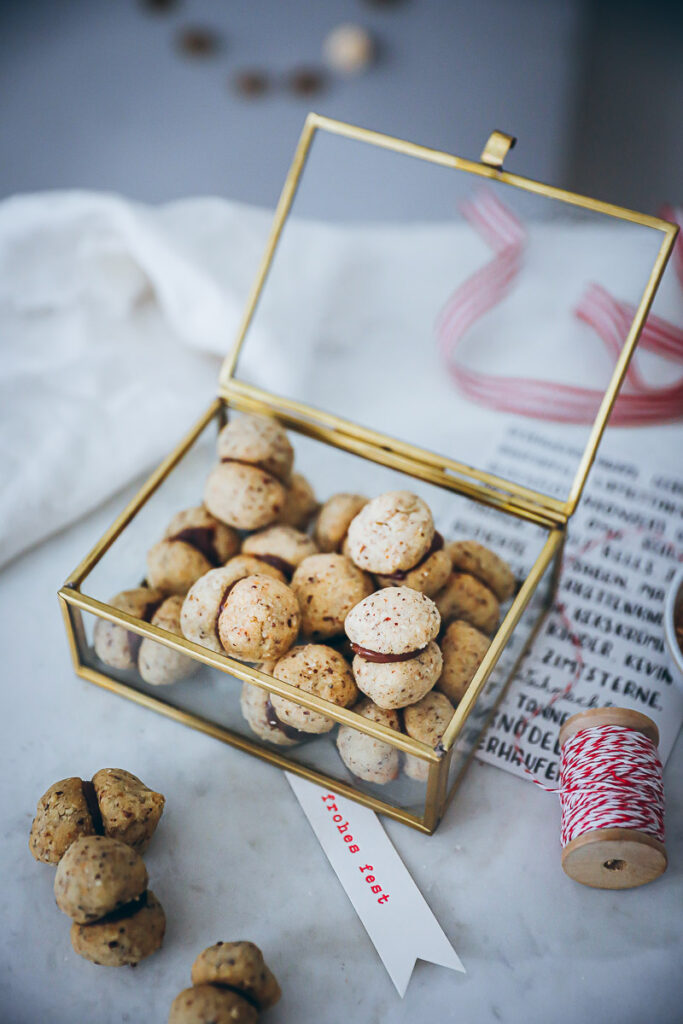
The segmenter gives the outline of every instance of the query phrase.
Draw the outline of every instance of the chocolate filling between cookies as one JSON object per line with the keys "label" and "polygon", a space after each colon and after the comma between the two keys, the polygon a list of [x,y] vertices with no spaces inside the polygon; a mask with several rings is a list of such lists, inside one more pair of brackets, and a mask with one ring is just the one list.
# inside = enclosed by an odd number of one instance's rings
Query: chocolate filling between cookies
{"label": "chocolate filling between cookies", "polygon": [[351,647],[356,655],[369,662],[382,664],[408,661],[417,657],[424,652],[425,648],[421,648],[413,651],[406,652],[399,654],[385,654],[365,648],[351,641]]}
{"label": "chocolate filling between cookies", "polygon": [[142,641],[142,637],[129,631],[127,639],[128,639],[128,646],[131,659],[133,662],[137,663],[138,652]]}
{"label": "chocolate filling between cookies", "polygon": [[147,906],[148,898],[148,890],[145,890],[140,896],[122,905],[100,918],[90,923],[95,924],[112,923],[132,917],[140,910]]}
{"label": "chocolate filling between cookies", "polygon": [[212,986],[222,990],[232,992],[241,998],[258,1012],[261,1010],[261,1006],[251,994],[249,994],[240,988],[217,979],[212,979],[210,983]]}
{"label": "chocolate filling between cookies", "polygon": [[285,576],[290,577],[294,574],[295,566],[291,563],[275,555],[265,554],[254,554],[251,556],[258,560],[265,563],[282,572]]}
{"label": "chocolate filling between cookies", "polygon": [[[127,639],[131,660],[137,663],[137,658],[143,637],[135,633],[129,631],[127,634]],[[156,601],[151,601],[146,604],[140,617],[142,621],[150,622],[154,615],[166,598],[164,597]]]}
{"label": "chocolate filling between cookies", "polygon": [[239,578],[231,582],[225,589],[222,595],[217,609],[214,627],[215,635],[218,642],[221,647],[223,646],[221,641],[219,629],[219,620],[228,598],[232,590],[236,584],[246,577],[239,577]]}
{"label": "chocolate filling between cookies", "polygon": [[384,578],[399,581],[404,581],[408,574],[418,569],[435,553],[443,549],[444,545],[444,538],[439,532],[435,531],[431,544],[427,551],[417,563],[408,569],[404,570],[397,570],[396,572],[388,574],[381,574]]}
{"label": "chocolate filling between cookies", "polygon": [[81,783],[83,796],[85,801],[97,836],[105,836],[105,831],[95,788],[92,781],[82,780]]}
{"label": "chocolate filling between cookies", "polygon": [[224,457],[219,460],[223,464],[234,463],[250,467],[258,470],[270,477],[276,480],[279,478],[263,464],[259,462],[250,462],[246,460],[232,457]]}
{"label": "chocolate filling between cookies", "polygon": [[202,527],[187,527],[172,535],[168,540],[184,542],[202,554],[210,564],[216,567],[221,566],[221,560],[215,546],[215,528],[210,526]]}
{"label": "chocolate filling between cookies", "polygon": [[265,711],[266,719],[271,728],[275,728],[282,732],[288,738],[294,740],[302,740],[310,737],[308,734],[288,725],[280,720],[269,697],[265,706]]}

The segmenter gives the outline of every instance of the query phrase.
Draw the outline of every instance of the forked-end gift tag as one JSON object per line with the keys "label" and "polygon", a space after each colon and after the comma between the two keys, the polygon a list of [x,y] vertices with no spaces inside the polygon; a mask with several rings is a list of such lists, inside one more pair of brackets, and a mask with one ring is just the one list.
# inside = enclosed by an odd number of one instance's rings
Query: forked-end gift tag
{"label": "forked-end gift tag", "polygon": [[408,872],[373,811],[286,771],[286,776],[315,834],[379,954],[400,996],[405,994],[417,958],[465,973],[463,965]]}

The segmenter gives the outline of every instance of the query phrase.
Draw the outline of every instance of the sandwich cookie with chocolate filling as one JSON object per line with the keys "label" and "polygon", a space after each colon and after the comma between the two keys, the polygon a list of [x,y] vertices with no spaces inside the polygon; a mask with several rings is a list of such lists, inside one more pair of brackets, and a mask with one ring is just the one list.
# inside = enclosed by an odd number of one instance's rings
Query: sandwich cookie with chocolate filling
{"label": "sandwich cookie with chocolate filling", "polygon": [[262,417],[244,415],[229,422],[220,432],[217,446],[220,461],[211,472],[206,483],[204,501],[209,511],[221,521],[238,529],[257,530],[278,521],[285,508],[293,460],[293,450],[284,430],[273,420]]}
{"label": "sandwich cookie with chocolate filling", "polygon": [[286,525],[275,525],[266,528],[245,538],[242,547],[242,553],[253,557],[280,570],[286,578],[291,578],[296,569],[305,558],[317,552],[317,547],[313,539],[301,531]]}
{"label": "sandwich cookie with chocolate filling", "polygon": [[157,951],[162,946],[166,925],[164,910],[152,890],[147,889],[139,898],[100,920],[88,925],[72,924],[70,937],[74,951],[82,957],[96,964],[115,967],[136,965],[143,959]]}
{"label": "sandwich cookie with chocolate filling", "polygon": [[255,1007],[231,988],[209,984],[193,985],[181,991],[172,1003],[167,1024],[257,1024],[259,1015]]}
{"label": "sandwich cookie with chocolate filling", "polygon": [[[380,785],[386,784],[397,777],[400,763],[398,750],[389,744],[361,732],[352,726],[340,726],[336,743],[341,759],[349,770],[359,779]],[[354,706],[354,712],[367,719],[400,732],[401,726],[399,715],[395,710],[387,710],[380,708],[366,697]]]}
{"label": "sandwich cookie with chocolate filling", "polygon": [[500,606],[496,597],[488,587],[473,575],[462,572],[453,572],[444,586],[434,599],[444,623],[447,624],[457,619],[461,619],[469,623],[482,632],[491,635],[497,628],[500,617]]}
{"label": "sandwich cookie with chocolate filling", "polygon": [[195,581],[211,569],[222,565],[240,550],[240,538],[236,531],[218,520],[201,506],[179,512],[170,522],[163,539],[152,547],[147,554],[147,579],[151,586],[169,594],[184,594]]}
{"label": "sandwich cookie with chocolate filling", "polygon": [[[94,648],[97,655],[103,662],[113,668],[124,670],[137,669],[143,680],[153,685],[168,685],[190,677],[199,667],[193,660],[149,638],[143,638],[119,625],[98,619],[94,629]],[[121,610],[177,635],[181,635],[179,616],[183,600],[178,594],[165,598],[159,591],[151,588],[142,587],[116,595],[108,603]]]}
{"label": "sandwich cookie with chocolate filling", "polygon": [[[250,728],[258,738],[267,742],[286,747],[295,745],[303,740],[311,737],[286,725],[278,719],[271,702],[271,693],[245,681],[242,687],[240,698],[240,706],[242,714]],[[258,667],[265,674],[272,675],[275,664],[274,659],[261,663]]]}
{"label": "sandwich cookie with chocolate filling", "polygon": [[[168,685],[179,682],[192,676],[200,667],[198,663],[188,656],[149,638],[144,638],[140,645],[138,657],[138,670],[142,679],[149,684],[155,686]],[[182,636],[180,618],[184,600],[182,596],[175,594],[164,600],[153,614],[150,623],[175,635]]]}
{"label": "sandwich cookie with chocolate filling", "polygon": [[371,576],[358,568],[349,558],[337,553],[312,554],[301,562],[293,576],[291,586],[299,602],[302,618],[302,634],[315,641],[328,639],[343,634],[345,620],[349,611],[375,589]]}
{"label": "sandwich cookie with chocolate filling", "polygon": [[339,552],[346,537],[350,523],[361,510],[368,503],[369,499],[363,495],[348,493],[338,493],[329,498],[321,507],[315,524],[314,535],[321,552]]}
{"label": "sandwich cookie with chocolate filling", "polygon": [[217,653],[225,653],[219,637],[218,628],[218,618],[231,588],[238,580],[257,574],[270,577],[285,584],[284,574],[278,569],[252,556],[236,555],[224,567],[210,571],[200,578],[190,589],[183,603],[180,618],[180,626],[183,634],[186,638]]}
{"label": "sandwich cookie with chocolate filling", "polygon": [[261,950],[251,942],[240,941],[236,942],[219,942],[200,953],[193,964],[191,972],[192,987],[181,992],[173,1002],[167,1024],[257,1024],[259,1013],[274,1005],[281,997],[280,986],[265,962]]}
{"label": "sandwich cookie with chocolate filling", "polygon": [[99,965],[120,966],[135,964],[161,947],[165,930],[165,916],[162,908],[152,892],[147,889],[148,879],[147,871],[139,854],[121,841],[102,836],[90,836],[76,840],[65,853],[58,865],[54,884],[55,898],[60,909],[72,918],[71,941],[76,953]]}
{"label": "sandwich cookie with chocolate filling", "polygon": [[[349,708],[358,700],[358,690],[350,667],[340,653],[325,645],[310,644],[293,648],[276,662],[272,673],[275,678],[288,683],[305,692],[311,693],[341,707]],[[335,725],[334,720],[319,712],[310,710],[273,693],[270,699],[277,721],[300,732],[318,734],[329,732]]]}
{"label": "sandwich cookie with chocolate filling", "polygon": [[220,432],[217,441],[218,458],[224,461],[230,460],[258,467],[289,485],[294,459],[294,452],[285,430],[272,418],[255,415],[243,414],[231,419]]}
{"label": "sandwich cookie with chocolate filling", "polygon": [[442,535],[435,531],[430,547],[417,564],[407,570],[399,570],[392,574],[382,575],[377,575],[377,581],[382,587],[397,586],[405,586],[423,593],[432,598],[441,590],[447,581],[452,571],[452,565],[450,557],[445,549]]}
{"label": "sandwich cookie with chocolate filling", "polygon": [[[133,670],[137,668],[137,659],[142,638],[124,627],[108,621],[98,618],[94,626],[93,639],[94,651],[98,658],[109,667],[121,670]],[[149,622],[164,598],[163,592],[147,587],[139,587],[114,595],[108,602],[113,607],[143,621]]]}
{"label": "sandwich cookie with chocolate filling", "polygon": [[265,1011],[277,1003],[281,997],[280,985],[265,961],[261,950],[253,943],[245,940],[233,942],[219,942],[208,948],[198,955],[191,968],[191,978],[193,985],[213,985],[222,986],[238,993],[260,1011]]}
{"label": "sandwich cookie with chocolate filling", "polygon": [[147,887],[148,875],[144,862],[139,854],[122,841],[103,836],[91,836],[78,839],[69,848],[59,862],[54,882],[55,899],[59,908],[78,924],[88,924],[101,918],[140,897]]}
{"label": "sandwich cookie with chocolate filling", "polygon": [[469,623],[458,619],[451,623],[447,628],[440,642],[443,660],[442,672],[436,685],[436,689],[443,692],[455,705],[461,700],[481,663],[490,645],[489,638]]}
{"label": "sandwich cookie with chocolate filling", "polygon": [[141,854],[146,849],[161,817],[165,801],[163,795],[150,789],[137,777],[122,769],[102,769],[96,773],[91,781],[73,777],[57,781],[40,798],[30,832],[29,847],[35,859],[46,863],[57,864],[75,839],[91,835],[104,835],[123,841]]}
{"label": "sandwich cookie with chocolate filling", "polygon": [[374,573],[382,586],[408,586],[430,595],[437,592],[446,581],[451,569],[450,559],[443,550],[443,540],[435,531],[431,511],[422,499],[408,491],[396,491],[383,494],[366,504],[350,523],[346,543],[346,550],[356,565],[365,570]]}
{"label": "sandwich cookie with chocolate filling", "polygon": [[448,542],[445,549],[450,558],[455,571],[468,573],[477,578],[491,590],[499,602],[503,603],[513,595],[516,585],[515,578],[508,564],[491,550],[473,540]]}
{"label": "sandwich cookie with chocolate filling", "polygon": [[278,521],[284,525],[288,525],[300,530],[305,530],[318,509],[318,502],[313,489],[307,479],[301,473],[293,473],[289,484],[286,490],[285,504]]}
{"label": "sandwich cookie with chocolate filling", "polygon": [[[417,703],[405,709],[403,715],[405,732],[410,736],[434,748],[438,745],[454,713],[454,707],[443,693],[430,692]],[[418,781],[426,782],[429,774],[429,763],[411,755],[406,755],[404,763],[404,771],[410,777]]]}
{"label": "sandwich cookie with chocolate filling", "polygon": [[353,671],[359,689],[380,707],[386,709],[402,708],[419,701],[436,683],[442,668],[442,653],[434,640],[440,629],[440,615],[433,601],[417,591],[403,586],[386,588],[372,594],[350,611],[345,622],[345,630],[354,650]]}
{"label": "sandwich cookie with chocolate filling", "polygon": [[227,654],[244,661],[257,662],[281,657],[292,647],[299,633],[301,618],[298,602],[293,592],[287,585],[260,573],[237,580],[224,596],[217,620],[218,637],[223,648]]}

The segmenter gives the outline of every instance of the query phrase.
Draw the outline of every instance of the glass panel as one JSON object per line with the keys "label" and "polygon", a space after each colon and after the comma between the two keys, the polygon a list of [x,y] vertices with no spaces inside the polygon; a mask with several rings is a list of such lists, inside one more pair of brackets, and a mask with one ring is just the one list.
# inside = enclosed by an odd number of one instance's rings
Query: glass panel
{"label": "glass panel", "polygon": [[[340,726],[335,725],[330,732],[287,745],[279,736],[278,742],[271,742],[253,729],[245,718],[243,707],[250,701],[256,721],[263,725],[263,708],[259,703],[260,689],[243,683],[231,675],[189,659],[185,659],[185,678],[169,685],[150,685],[141,678],[142,665],[155,667],[166,673],[172,658],[174,668],[179,671],[178,656],[163,645],[145,638],[139,646],[134,634],[128,633],[132,639],[132,649],[137,651],[137,664],[127,670],[114,668],[98,657],[93,642],[100,620],[86,611],[84,615],[85,645],[80,649],[83,663],[137,691],[161,701],[168,706],[202,718],[219,727],[248,740],[260,749],[274,751],[335,781],[340,781],[396,807],[402,808],[419,817],[424,814],[426,786],[408,777],[403,771],[397,772],[396,778],[382,785],[362,780],[352,775],[341,760],[336,745]],[[402,755],[396,750],[396,762],[400,765]]]}
{"label": "glass panel", "polygon": [[470,757],[482,738],[482,734],[491,713],[508,682],[515,673],[521,658],[533,636],[552,600],[552,584],[557,558],[561,558],[561,548],[548,566],[519,620],[515,629],[483,687],[454,746],[449,772],[448,793],[452,793]]}
{"label": "glass panel", "polygon": [[[178,657],[169,648],[149,640],[131,642],[119,633],[108,643],[104,621],[97,628],[104,631],[96,650],[93,643],[94,617],[85,614],[85,645],[80,654],[85,664],[167,704],[200,717],[337,780],[345,782],[392,805],[422,817],[427,785],[408,777],[403,770],[384,786],[353,777],[341,759],[336,746],[337,729],[293,746],[272,743],[256,735],[245,718],[240,702],[242,683],[227,673]],[[486,523],[490,532],[499,523],[501,539],[505,529],[524,536],[533,557],[537,556],[547,535],[541,528],[503,513],[486,510],[469,500],[296,433],[289,432],[296,452],[296,469],[314,484],[320,501],[342,489],[371,496],[389,489],[407,488],[421,495],[431,506],[437,526],[448,540],[470,536],[477,522]],[[108,603],[114,594],[139,586],[146,574],[146,552],[163,534],[168,522],[179,511],[201,503],[206,474],[215,460],[216,424],[211,424],[101,559],[83,584],[83,593]],[[501,542],[500,551],[518,575],[522,568],[514,556],[514,545],[505,548]],[[178,680],[167,685],[158,685],[164,677]]]}
{"label": "glass panel", "polygon": [[[485,469],[502,437],[516,424],[532,424],[551,446],[559,438],[573,450],[576,470],[622,342],[647,283],[664,236],[660,230],[631,223],[473,175],[318,131],[256,312],[248,330],[236,372],[238,378],[479,469]],[[365,208],[376,203],[376,221],[357,221],[343,186],[349,167],[368,182]],[[534,489],[564,500],[569,495],[573,473],[551,482],[541,474]],[[659,384],[671,377],[671,365],[651,354],[643,371],[649,383]],[[399,205],[386,183],[400,176],[412,187],[415,202]],[[637,408],[622,414],[640,416],[644,398],[635,396]],[[432,219],[427,221],[421,199],[428,195]]]}

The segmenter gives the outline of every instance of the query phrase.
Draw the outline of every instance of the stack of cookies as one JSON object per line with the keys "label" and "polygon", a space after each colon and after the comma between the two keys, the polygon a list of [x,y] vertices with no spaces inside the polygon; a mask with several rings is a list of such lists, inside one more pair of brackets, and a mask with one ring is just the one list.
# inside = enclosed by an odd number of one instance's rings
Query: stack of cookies
{"label": "stack of cookies", "polygon": [[160,948],[165,933],[165,915],[160,903],[148,886],[148,874],[141,855],[147,848],[163,811],[164,797],[146,786],[138,777],[122,769],[101,769],[89,781],[73,776],[54,783],[39,800],[29,839],[29,847],[36,860],[57,865],[54,887],[57,906],[72,919],[71,940],[76,953],[96,964],[112,966],[134,965]]}
{"label": "stack of cookies", "polygon": [[262,952],[253,942],[243,941],[218,942],[198,955],[191,968],[192,986],[182,991],[173,1002],[168,1019],[169,1024],[257,1024],[260,1014],[276,1004],[281,996],[281,990],[276,978],[265,962]]}
{"label": "stack of cookies", "polygon": [[[207,479],[203,505],[178,513],[148,554],[146,585],[115,595],[111,604],[211,650],[255,665],[274,678],[435,746],[484,657],[500,619],[500,605],[512,596],[516,582],[507,564],[494,553],[472,540],[446,542],[435,528],[431,510],[420,497],[407,491],[387,492],[371,500],[358,493],[336,493],[319,508],[312,488],[303,476],[293,473],[294,453],[286,433],[275,420],[244,415],[231,420],[218,435],[218,461]],[[200,666],[195,660],[109,622],[98,621],[94,637],[95,654],[109,666],[134,672],[151,685],[171,684],[188,677]],[[250,729],[265,743],[289,748],[336,730],[334,719],[247,683],[241,693],[241,711]],[[399,775],[401,760],[396,749],[345,725],[337,731],[336,745],[343,762],[357,778],[384,785]],[[406,756],[402,766],[406,776],[424,782],[426,763]]]}

